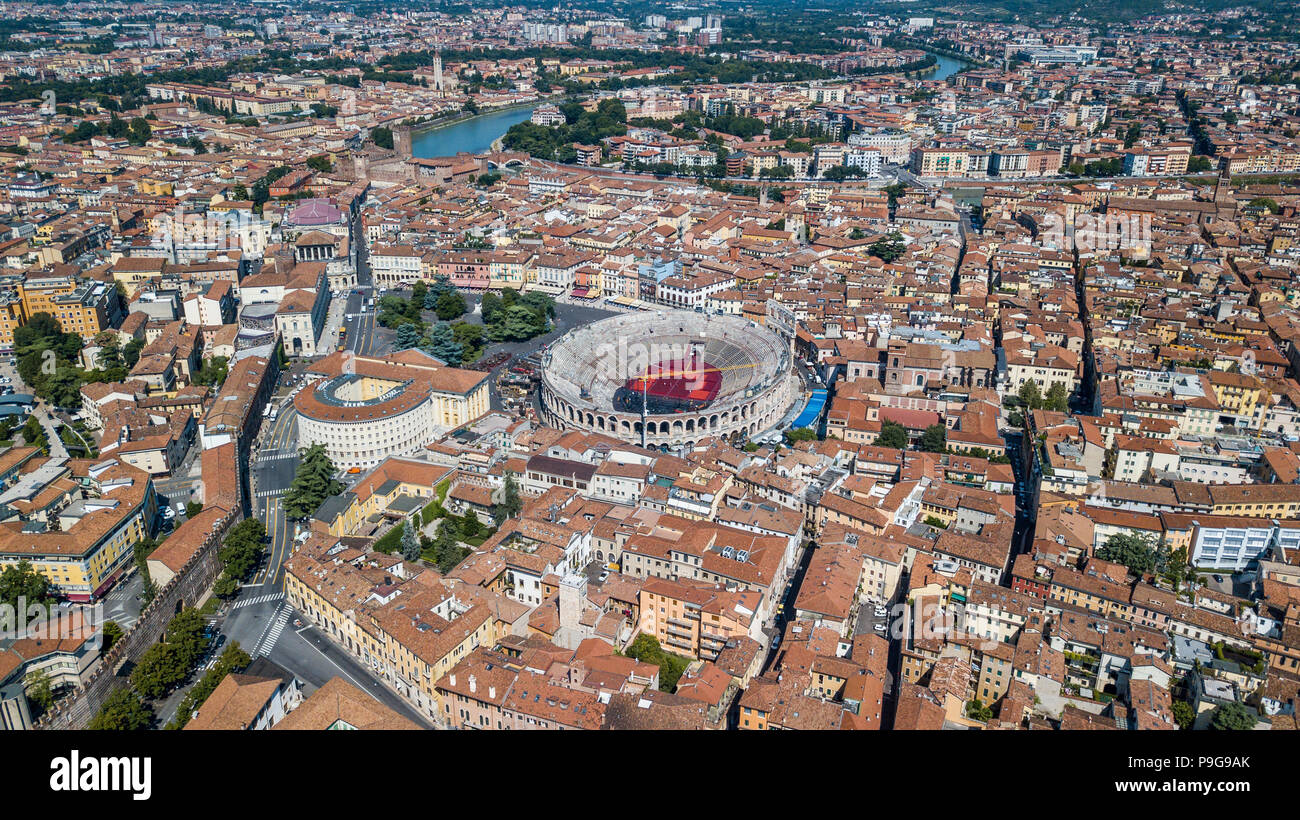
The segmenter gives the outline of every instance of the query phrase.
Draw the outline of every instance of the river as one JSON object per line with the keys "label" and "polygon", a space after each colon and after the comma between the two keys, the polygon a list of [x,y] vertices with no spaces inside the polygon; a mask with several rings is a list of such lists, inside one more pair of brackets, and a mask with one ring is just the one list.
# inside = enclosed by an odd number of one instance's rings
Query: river
{"label": "river", "polygon": [[970,64],[947,56],[931,53],[937,58],[937,62],[933,75],[925,78],[931,80],[938,80],[942,81],[954,75]]}
{"label": "river", "polygon": [[532,115],[533,107],[518,107],[486,113],[443,127],[438,127],[412,136],[412,154],[417,158],[448,156],[461,152],[477,153],[488,151],[494,141],[504,135],[511,126],[528,119]]}
{"label": "river", "polygon": [[[450,125],[439,127],[414,135],[412,145],[414,158],[424,158],[454,155],[459,152],[478,153],[488,151],[494,141],[504,135],[512,125],[526,120],[532,115],[533,107],[525,106],[482,114]],[[936,54],[937,65],[927,79],[944,80],[961,70],[967,64],[962,61]]]}

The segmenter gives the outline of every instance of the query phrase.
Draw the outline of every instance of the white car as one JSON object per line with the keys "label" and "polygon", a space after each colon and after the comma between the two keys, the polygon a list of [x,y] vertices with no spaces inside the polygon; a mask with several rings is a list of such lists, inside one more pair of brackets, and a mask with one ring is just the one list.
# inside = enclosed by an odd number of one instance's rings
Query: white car
{"label": "white car", "polygon": [[887,628],[885,624],[877,624],[873,627],[875,632],[885,632]]}
{"label": "white car", "polygon": [[169,507],[163,509],[163,514],[164,518],[169,519],[174,518],[176,513]]}

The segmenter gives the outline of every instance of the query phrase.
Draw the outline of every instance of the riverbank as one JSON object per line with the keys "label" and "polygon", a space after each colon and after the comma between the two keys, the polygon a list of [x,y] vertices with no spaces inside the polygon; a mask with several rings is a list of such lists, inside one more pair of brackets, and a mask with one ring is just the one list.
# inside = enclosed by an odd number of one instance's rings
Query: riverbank
{"label": "riverbank", "polygon": [[517,103],[497,108],[483,109],[474,114],[462,114],[452,118],[442,118],[411,126],[412,139],[429,133],[465,123],[479,118],[483,118],[523,108],[535,108],[543,103],[545,98],[539,98],[532,101]]}
{"label": "riverbank", "polygon": [[513,125],[528,119],[540,102],[529,102],[506,106],[455,119],[428,123],[427,127],[414,129],[412,139],[412,155],[416,158],[426,158],[455,155],[462,152],[474,154],[500,149],[500,140]]}

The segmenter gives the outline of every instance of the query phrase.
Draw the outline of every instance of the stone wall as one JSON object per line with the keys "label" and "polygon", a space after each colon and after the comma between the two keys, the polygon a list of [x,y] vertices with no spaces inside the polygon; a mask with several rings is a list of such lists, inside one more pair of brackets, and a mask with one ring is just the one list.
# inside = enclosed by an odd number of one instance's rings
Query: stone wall
{"label": "stone wall", "polygon": [[182,608],[198,605],[219,574],[221,567],[217,552],[227,530],[247,515],[249,502],[247,465],[249,461],[246,452],[239,460],[240,510],[229,513],[173,579],[160,590],[130,629],[99,661],[83,686],[61,698],[42,718],[36,729],[84,729],[114,689],[129,685],[129,681],[117,674],[127,661],[135,661],[152,645],[161,639],[168,623]]}

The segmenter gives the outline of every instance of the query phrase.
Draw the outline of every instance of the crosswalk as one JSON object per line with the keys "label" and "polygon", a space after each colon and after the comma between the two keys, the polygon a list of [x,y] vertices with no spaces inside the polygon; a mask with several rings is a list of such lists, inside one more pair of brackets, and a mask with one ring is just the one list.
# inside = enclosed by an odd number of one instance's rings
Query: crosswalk
{"label": "crosswalk", "polygon": [[284,592],[272,593],[238,601],[232,605],[231,609],[238,609],[246,606],[259,604],[284,599]]}
{"label": "crosswalk", "polygon": [[103,619],[114,621],[125,630],[130,630],[139,616],[127,612],[125,598],[119,597],[107,600],[105,604],[106,612]]}
{"label": "crosswalk", "polygon": [[282,604],[275,619],[259,641],[251,657],[268,656],[287,623],[292,611],[288,604]]}
{"label": "crosswalk", "polygon": [[296,460],[300,458],[298,451],[276,450],[264,450],[258,454],[257,460],[259,463],[264,462],[286,460]]}
{"label": "crosswalk", "polygon": [[272,489],[259,491],[255,494],[257,498],[277,497],[287,492],[289,488],[282,488],[278,489]]}

